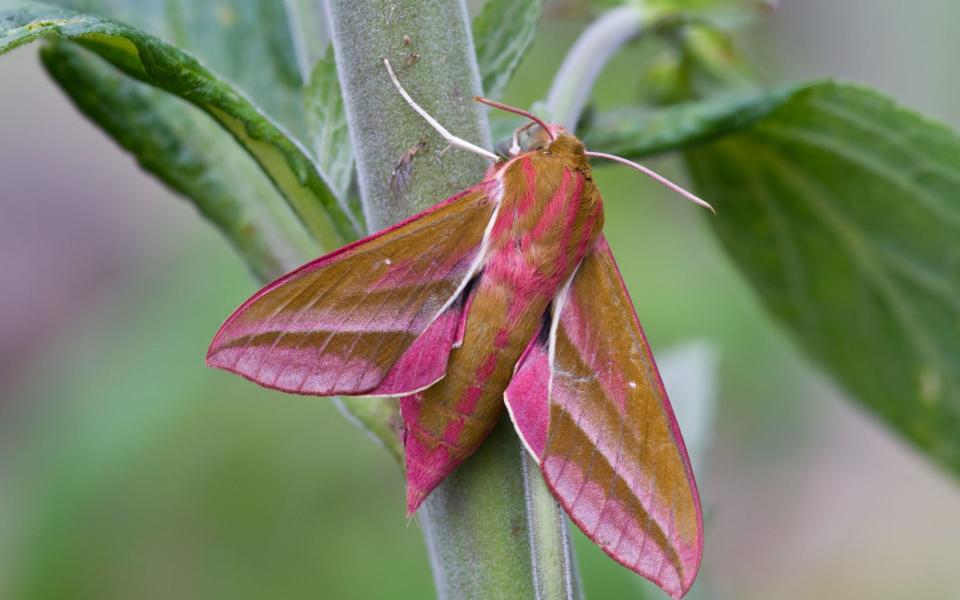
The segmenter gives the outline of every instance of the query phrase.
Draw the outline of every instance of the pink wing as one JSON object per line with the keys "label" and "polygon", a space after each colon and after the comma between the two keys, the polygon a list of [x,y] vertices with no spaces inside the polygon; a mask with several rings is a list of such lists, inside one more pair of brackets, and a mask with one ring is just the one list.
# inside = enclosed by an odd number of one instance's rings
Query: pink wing
{"label": "pink wing", "polygon": [[702,555],[702,517],[698,493],[680,433],[647,343],[607,243],[601,235],[578,269],[567,292],[558,294],[550,333],[536,338],[524,354],[506,392],[506,402],[519,434],[539,463],[548,486],[575,523],[612,558],[654,582],[676,599],[686,593],[696,577]]}
{"label": "pink wing", "polygon": [[487,181],[397,225],[317,259],[284,276],[259,291],[230,316],[213,339],[207,357],[208,365],[237,373],[261,385],[289,392],[318,395],[402,395],[424,389],[444,376],[451,348],[457,341],[468,293],[467,284],[479,265],[486,228],[494,213],[495,201],[491,197],[492,184]]}

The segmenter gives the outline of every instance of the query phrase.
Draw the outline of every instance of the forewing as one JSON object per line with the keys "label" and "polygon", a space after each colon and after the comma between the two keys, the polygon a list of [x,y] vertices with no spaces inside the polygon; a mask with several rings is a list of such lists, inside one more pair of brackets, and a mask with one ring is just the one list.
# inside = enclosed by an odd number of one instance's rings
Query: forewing
{"label": "forewing", "polygon": [[607,243],[601,235],[577,271],[568,290],[558,294],[550,335],[535,339],[521,361],[506,393],[508,407],[523,441],[538,460],[549,487],[575,523],[611,557],[659,585],[673,597],[681,597],[693,583],[702,555],[702,516],[698,494],[686,451],[652,356]]}
{"label": "forewing", "polygon": [[263,288],[230,316],[213,339],[206,359],[209,365],[235,372],[261,385],[289,392],[319,395],[394,395],[411,393],[427,387],[442,377],[463,316],[466,285],[479,264],[485,232],[494,214],[496,201],[490,196],[494,185],[487,181],[393,227],[349,245],[309,263]]}

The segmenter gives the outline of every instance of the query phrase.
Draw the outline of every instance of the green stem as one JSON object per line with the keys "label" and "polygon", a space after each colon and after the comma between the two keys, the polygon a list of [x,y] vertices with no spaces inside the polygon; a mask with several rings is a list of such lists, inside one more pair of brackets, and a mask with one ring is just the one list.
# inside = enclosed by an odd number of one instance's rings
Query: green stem
{"label": "green stem", "polygon": [[[482,176],[487,163],[482,158],[453,149],[446,151],[446,143],[401,99],[388,77],[381,59],[389,58],[405,88],[422,107],[455,135],[486,147],[491,146],[486,119],[473,97],[481,92],[464,5],[456,0],[423,0],[401,3],[385,0],[328,0],[330,20],[339,76],[346,106],[351,137],[356,153],[359,186],[370,231],[380,230],[476,182]],[[406,185],[393,175],[398,165],[409,174]]]}
{"label": "green stem", "polygon": [[93,53],[67,41],[50,40],[40,53],[43,66],[79,110],[102,128],[137,159],[142,167],[177,192],[192,200],[199,212],[220,230],[260,281],[266,283],[317,253],[316,243],[262,173],[240,149],[221,132],[213,121],[199,111],[161,91],[132,79]]}
{"label": "green stem", "polygon": [[[329,20],[353,147],[356,153],[359,183],[366,219],[372,231],[388,226],[480,180],[487,165],[483,159],[456,149],[445,151],[446,143],[398,96],[382,64],[382,58],[389,58],[404,86],[425,110],[456,135],[489,149],[491,140],[483,113],[471,98],[481,92],[466,9],[462,0],[422,0],[399,3],[388,0],[327,0]],[[506,416],[476,454],[433,492],[418,515],[422,523],[439,598],[573,598],[579,595],[564,519],[537,471],[532,468]],[[404,185],[394,174],[400,168],[409,174]]]}
{"label": "green stem", "polygon": [[551,86],[546,103],[549,119],[561,124],[570,131],[575,130],[599,74],[616,52],[642,32],[645,26],[654,18],[655,12],[639,2],[610,10],[587,27],[568,52]]}
{"label": "green stem", "polygon": [[509,418],[504,417],[490,436],[473,456],[434,491],[418,514],[428,547],[438,599],[578,599],[583,597],[565,518],[544,482],[537,465],[518,441]]}

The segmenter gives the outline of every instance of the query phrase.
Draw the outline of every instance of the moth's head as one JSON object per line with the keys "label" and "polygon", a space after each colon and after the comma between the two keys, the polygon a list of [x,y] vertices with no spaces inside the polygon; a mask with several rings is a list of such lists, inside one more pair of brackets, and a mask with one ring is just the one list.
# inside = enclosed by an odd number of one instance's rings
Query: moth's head
{"label": "moth's head", "polygon": [[553,142],[563,135],[568,135],[566,129],[559,125],[547,123],[531,112],[482,97],[478,96],[474,99],[489,106],[519,115],[530,120],[528,123],[516,129],[509,140],[498,143],[495,149],[498,155],[505,158],[511,158],[523,153],[547,149]]}
{"label": "moth's head", "polygon": [[[547,149],[552,143],[563,135],[569,135],[566,129],[560,125],[544,123],[540,124],[533,121],[517,129],[510,140],[506,144],[504,156],[515,156],[521,153]],[[497,148],[498,154],[501,149],[501,144]]]}
{"label": "moth's head", "polygon": [[[487,105],[528,118],[530,122],[515,130],[510,140],[499,143],[496,148],[497,154],[502,158],[510,159],[523,153],[542,151],[569,163],[570,167],[585,172],[590,170],[588,157],[601,158],[616,161],[631,167],[651,177],[690,200],[713,211],[710,205],[695,195],[643,166],[624,158],[606,153],[587,150],[578,138],[559,125],[547,123],[532,113],[528,111],[477,96],[476,100]],[[508,162],[502,160],[491,165],[489,172],[494,174]]]}
{"label": "moth's head", "polygon": [[387,59],[383,57],[383,62],[390,77],[401,95],[413,109],[427,120],[447,141],[479,154],[493,161],[488,170],[488,176],[492,176],[510,162],[504,158],[510,159],[526,152],[540,152],[569,163],[570,167],[583,172],[589,172],[589,157],[608,159],[628,165],[676,191],[688,199],[713,210],[709,204],[694,195],[643,166],[624,158],[596,151],[588,151],[580,140],[568,132],[561,126],[547,123],[531,112],[478,96],[474,99],[487,105],[528,118],[531,122],[517,129],[510,140],[509,146],[498,152],[499,156],[453,136],[417,105],[401,85]]}

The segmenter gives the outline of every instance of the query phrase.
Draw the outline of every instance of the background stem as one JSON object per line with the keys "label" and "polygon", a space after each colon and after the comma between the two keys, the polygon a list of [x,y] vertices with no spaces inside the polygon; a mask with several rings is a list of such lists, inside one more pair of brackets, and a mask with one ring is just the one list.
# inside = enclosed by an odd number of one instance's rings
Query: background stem
{"label": "background stem", "polygon": [[609,60],[626,43],[638,35],[649,19],[651,11],[639,2],[616,8],[604,14],[585,29],[567,54],[553,82],[546,102],[549,119],[562,125],[570,131],[574,131],[600,73]]}
{"label": "background stem", "polygon": [[[419,0],[414,2],[327,0],[332,36],[353,146],[356,151],[359,183],[367,222],[372,231],[383,228],[480,180],[487,165],[483,159],[455,149],[445,152],[446,144],[402,101],[386,75],[381,60],[388,57],[411,96],[454,134],[487,148],[492,146],[484,114],[472,98],[481,92],[466,8],[461,0]],[[506,417],[479,451],[433,492],[418,515],[424,530],[439,598],[570,598],[579,595],[564,519],[538,472],[525,471],[526,454]]]}

